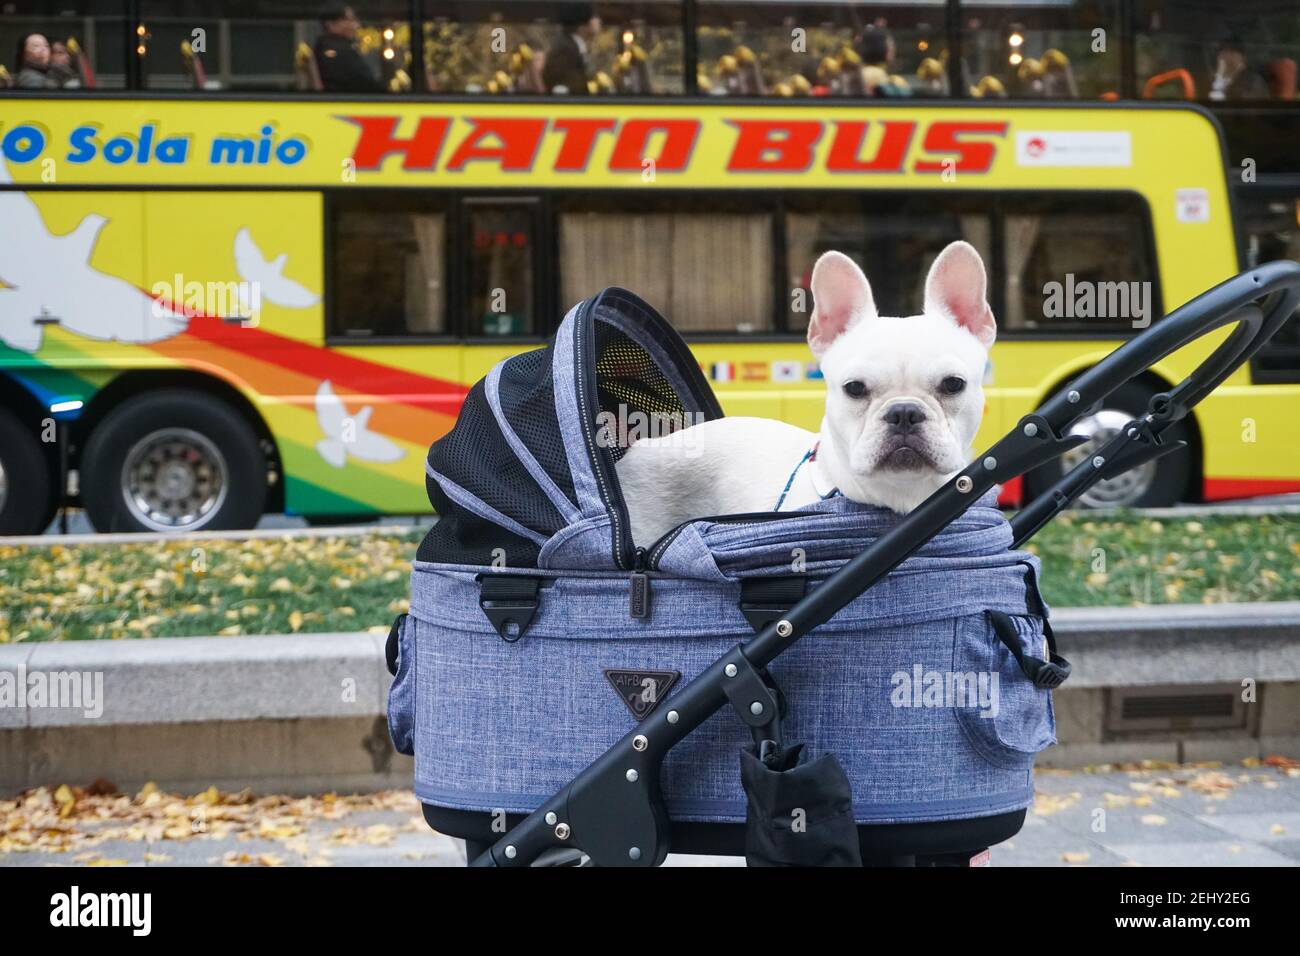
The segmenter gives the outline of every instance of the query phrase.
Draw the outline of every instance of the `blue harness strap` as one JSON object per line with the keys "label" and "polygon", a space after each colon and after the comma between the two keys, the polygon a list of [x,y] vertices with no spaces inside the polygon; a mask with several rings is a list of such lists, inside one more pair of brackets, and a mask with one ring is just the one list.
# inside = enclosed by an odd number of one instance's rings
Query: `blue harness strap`
{"label": "blue harness strap", "polygon": [[[803,456],[793,469],[773,510],[775,512],[779,512],[796,478],[799,471],[806,462],[816,460],[816,456],[819,446],[819,442],[813,445]],[[819,496],[824,500],[842,495],[838,488],[833,488],[828,493]]]}

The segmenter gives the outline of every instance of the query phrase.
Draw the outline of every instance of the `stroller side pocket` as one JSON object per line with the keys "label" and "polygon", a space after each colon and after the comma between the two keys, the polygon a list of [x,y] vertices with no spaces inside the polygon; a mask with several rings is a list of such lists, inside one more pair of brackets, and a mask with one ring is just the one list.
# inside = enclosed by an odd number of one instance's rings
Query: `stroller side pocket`
{"label": "stroller side pocket", "polygon": [[[1018,770],[1031,768],[1036,754],[1056,742],[1054,717],[1050,691],[1037,687],[992,627],[987,614],[967,615],[956,620],[952,681],[955,717],[972,747],[994,767]],[[1011,616],[1023,654],[1040,655],[1045,642],[1040,619],[1027,615]]]}
{"label": "stroller side pocket", "polygon": [[387,713],[389,730],[395,748],[399,753],[410,755],[414,754],[414,737],[416,698],[416,657],[415,636],[417,629],[416,621],[404,612],[394,620],[388,639],[386,649],[387,666],[394,679],[389,690]]}

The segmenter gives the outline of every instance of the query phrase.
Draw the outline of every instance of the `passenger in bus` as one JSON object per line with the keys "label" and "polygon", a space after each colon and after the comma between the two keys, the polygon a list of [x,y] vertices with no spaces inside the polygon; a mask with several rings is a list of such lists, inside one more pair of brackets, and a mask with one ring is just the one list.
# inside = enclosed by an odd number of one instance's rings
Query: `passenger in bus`
{"label": "passenger in bus", "polygon": [[858,68],[861,78],[862,95],[877,97],[911,96],[911,89],[905,81],[891,73],[895,66],[896,45],[892,34],[883,27],[869,25],[864,31],[858,43],[857,57],[862,62]]}
{"label": "passenger in bus", "polygon": [[37,90],[60,89],[62,84],[56,75],[51,75],[50,67],[51,57],[51,46],[45,35],[38,33],[28,33],[19,38],[15,63],[15,75],[14,86],[20,89]]}
{"label": "passenger in bus", "polygon": [[360,22],[350,5],[331,9],[321,16],[322,33],[315,42],[314,51],[322,85],[325,91],[351,93],[384,92],[386,88],[381,80],[355,47],[354,43]]}
{"label": "passenger in bus", "polygon": [[61,88],[74,88],[82,86],[80,76],[73,64],[73,59],[66,43],[62,41],[56,40],[51,42],[50,66],[47,74],[56,81]]}
{"label": "passenger in bus", "polygon": [[1043,95],[1049,99],[1078,99],[1078,89],[1069,59],[1063,52],[1055,48],[1049,48],[1044,53],[1040,61],[1043,69],[1042,80]]}
{"label": "passenger in bus", "polygon": [[1248,64],[1241,43],[1235,39],[1229,39],[1220,46],[1214,73],[1210,81],[1209,100],[1263,99],[1269,97],[1269,89],[1263,77]]}
{"label": "passenger in bus", "polygon": [[543,71],[543,79],[550,92],[584,96],[589,93],[588,84],[592,74],[588,57],[588,45],[600,34],[602,23],[592,4],[583,2],[568,3],[561,8],[559,18],[563,34],[547,49]]}
{"label": "passenger in bus", "polygon": [[864,30],[858,44],[858,53],[864,67],[877,67],[888,75],[893,67],[896,51],[896,45],[892,34],[886,29],[869,24]]}

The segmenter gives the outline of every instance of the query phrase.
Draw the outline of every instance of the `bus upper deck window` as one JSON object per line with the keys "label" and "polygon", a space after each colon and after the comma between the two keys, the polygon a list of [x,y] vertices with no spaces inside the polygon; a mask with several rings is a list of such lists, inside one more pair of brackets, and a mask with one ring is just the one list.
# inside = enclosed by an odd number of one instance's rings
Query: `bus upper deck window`
{"label": "bus upper deck window", "polygon": [[212,0],[203,4],[201,16],[185,15],[172,0],[141,0],[137,52],[146,87],[153,90],[246,91],[298,91],[340,94],[399,92],[410,90],[409,5],[387,0],[360,0],[350,5],[323,4],[318,7],[263,9],[245,0]]}
{"label": "bus upper deck window", "polygon": [[873,97],[943,96],[949,94],[943,61],[946,54],[946,5],[940,0],[929,0],[872,10],[869,19],[853,5],[815,0],[796,7],[752,0],[700,0],[695,41],[699,65],[697,83],[700,94],[719,96],[766,96],[789,97],[822,96]]}
{"label": "bus upper deck window", "polygon": [[1075,4],[1008,5],[963,12],[963,76],[975,98],[1113,99],[1121,93],[1120,42],[1121,13],[1119,0],[1085,0]]}
{"label": "bus upper deck window", "polygon": [[3,17],[0,21],[0,62],[7,74],[0,83],[0,88],[12,87],[20,91],[75,92],[122,88],[126,86],[126,3],[122,0],[104,0],[96,3],[71,1],[55,3],[39,0],[14,0],[3,4]]}
{"label": "bus upper deck window", "polygon": [[426,0],[423,10],[424,89],[431,91],[499,95],[547,93],[575,97],[594,95],[670,95],[683,93],[682,4],[679,0],[603,0],[599,5],[581,0],[568,0],[555,4],[515,3],[511,4],[471,3],[455,5],[435,0]]}
{"label": "bus upper deck window", "polygon": [[1173,98],[1220,102],[1274,100],[1294,101],[1297,91],[1297,59],[1300,55],[1300,6],[1275,0],[1234,0],[1229,11],[1217,0],[1136,0],[1136,58],[1138,95],[1148,99]]}

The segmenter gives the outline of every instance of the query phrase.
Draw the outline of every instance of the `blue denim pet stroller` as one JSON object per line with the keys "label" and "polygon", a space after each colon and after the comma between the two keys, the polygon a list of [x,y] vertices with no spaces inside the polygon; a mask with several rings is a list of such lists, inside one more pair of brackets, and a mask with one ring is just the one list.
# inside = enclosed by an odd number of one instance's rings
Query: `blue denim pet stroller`
{"label": "blue denim pet stroller", "polygon": [[[1034,755],[1055,741],[1051,691],[1069,675],[1069,664],[1056,653],[1034,556],[1014,549],[1094,483],[1174,449],[1160,434],[1260,347],[1300,301],[1300,265],[1277,262],[1226,282],[1164,319],[1083,374],[907,517],[833,498],[794,512],[716,516],[685,523],[654,542],[633,541],[614,465],[625,446],[614,424],[632,421],[679,428],[723,414],[693,357],[669,323],[633,294],[613,287],[573,308],[547,347],[504,360],[471,390],[455,428],[432,445],[426,466],[429,497],[440,517],[421,545],[414,565],[410,611],[396,620],[389,641],[389,724],[396,749],[415,756],[415,790],[431,827],[465,840],[476,865],[572,864],[656,865],[669,851],[744,854],[752,865],[965,865],[1019,830],[1031,800]],[[1228,323],[1236,328],[1189,380],[1153,399],[1151,409],[1009,522],[994,505],[996,484],[1052,459],[1084,439],[1066,437],[1069,425],[1111,392],[1180,346]]]}

